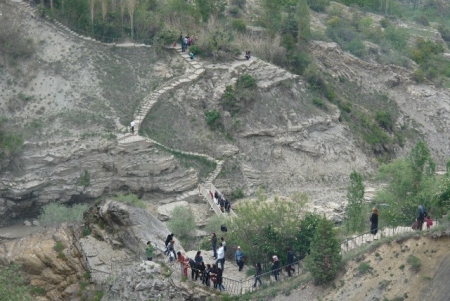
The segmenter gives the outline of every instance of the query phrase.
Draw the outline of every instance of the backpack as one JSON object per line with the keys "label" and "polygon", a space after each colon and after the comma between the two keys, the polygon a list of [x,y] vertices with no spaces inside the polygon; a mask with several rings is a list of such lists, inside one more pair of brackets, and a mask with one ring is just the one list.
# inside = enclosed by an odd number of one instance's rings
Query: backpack
{"label": "backpack", "polygon": [[221,231],[223,232],[227,232],[227,227],[225,225],[221,225]]}

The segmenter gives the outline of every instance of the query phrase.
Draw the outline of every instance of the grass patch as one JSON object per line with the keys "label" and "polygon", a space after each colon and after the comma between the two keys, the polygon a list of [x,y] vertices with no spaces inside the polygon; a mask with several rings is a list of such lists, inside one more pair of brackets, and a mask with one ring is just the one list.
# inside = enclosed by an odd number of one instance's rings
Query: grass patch
{"label": "grass patch", "polygon": [[407,263],[410,265],[410,269],[416,273],[420,271],[421,267],[421,262],[419,258],[413,255],[409,255],[407,259]]}
{"label": "grass patch", "polygon": [[358,267],[358,271],[360,275],[363,275],[367,273],[372,272],[373,268],[367,263],[366,262],[362,262]]}
{"label": "grass patch", "polygon": [[131,206],[137,207],[143,209],[147,208],[146,207],[145,203],[141,200],[139,199],[137,195],[131,193],[127,194],[120,194],[122,193],[118,194],[114,197],[114,200],[124,203]]}
{"label": "grass patch", "polygon": [[87,210],[88,206],[84,204],[77,204],[70,207],[55,203],[51,203],[46,205],[42,208],[41,213],[38,218],[40,224],[44,226],[55,225],[65,222],[77,222],[83,220],[83,213]]}

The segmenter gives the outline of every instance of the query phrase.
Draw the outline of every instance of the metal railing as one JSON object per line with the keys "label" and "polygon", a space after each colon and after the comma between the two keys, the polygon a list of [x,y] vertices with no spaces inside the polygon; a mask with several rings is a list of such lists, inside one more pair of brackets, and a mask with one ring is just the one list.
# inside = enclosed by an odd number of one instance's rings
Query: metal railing
{"label": "metal railing", "polygon": [[[401,221],[396,221],[389,225],[383,228],[379,228],[375,235],[368,231],[361,234],[351,236],[342,241],[340,245],[341,247],[341,252],[347,252],[365,243],[380,239],[383,237],[390,237],[398,234],[419,231],[412,228],[413,221],[409,220],[403,220]],[[432,220],[433,222],[432,228],[438,226],[438,220]],[[425,222],[422,226],[426,228]],[[426,230],[425,228],[421,230]]]}
{"label": "metal railing", "polygon": [[[286,267],[291,266],[291,276],[297,276],[303,274],[301,260],[298,260],[289,265],[282,266],[277,269],[277,280],[275,280],[274,271],[266,271],[259,276],[261,283],[257,282],[254,288],[255,280],[255,276],[250,276],[242,280],[236,280],[222,275],[222,284],[225,288],[225,293],[232,295],[240,295],[253,292],[273,284],[284,281],[290,278]],[[199,276],[197,280],[192,279],[192,270],[196,271],[188,265],[190,264],[186,264],[185,267],[187,270],[187,280],[191,280],[195,282],[199,285],[204,285],[213,289],[213,284],[210,278],[206,285],[202,284],[201,271],[199,271]],[[182,274],[181,266],[179,262],[176,261],[168,266],[176,273]]]}
{"label": "metal railing", "polygon": [[221,210],[215,203],[210,194],[208,190],[200,184],[198,185],[199,193],[205,198],[209,204],[210,206],[218,216],[224,216],[224,214]]}

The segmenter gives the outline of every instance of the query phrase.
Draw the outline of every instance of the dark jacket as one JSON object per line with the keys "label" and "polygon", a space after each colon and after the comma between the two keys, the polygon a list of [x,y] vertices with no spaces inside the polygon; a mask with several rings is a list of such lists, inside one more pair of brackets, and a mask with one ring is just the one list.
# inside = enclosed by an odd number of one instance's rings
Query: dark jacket
{"label": "dark jacket", "polygon": [[271,270],[275,272],[276,271],[279,269],[279,261],[277,260],[278,261],[274,261],[272,266],[271,269]]}
{"label": "dark jacket", "polygon": [[212,246],[216,247],[217,242],[217,238],[218,237],[214,236],[211,238],[211,242]]}
{"label": "dark jacket", "polygon": [[165,244],[165,246],[167,246],[169,242],[173,239],[173,236],[169,234],[166,239]]}
{"label": "dark jacket", "polygon": [[288,251],[287,256],[287,264],[289,265],[293,263],[294,259],[294,255],[292,251]]}

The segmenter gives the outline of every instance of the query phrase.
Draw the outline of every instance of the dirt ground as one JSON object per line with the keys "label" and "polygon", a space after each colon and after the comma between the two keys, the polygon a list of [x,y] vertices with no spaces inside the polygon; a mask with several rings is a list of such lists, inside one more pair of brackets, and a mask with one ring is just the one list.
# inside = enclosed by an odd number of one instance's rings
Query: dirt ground
{"label": "dirt ground", "polygon": [[[306,300],[336,300],[369,301],[404,300],[413,301],[418,300],[449,301],[450,287],[448,283],[450,276],[450,238],[443,238],[437,239],[426,237],[414,237],[407,240],[401,240],[393,241],[361,255],[356,256],[354,260],[348,262],[344,271],[340,273],[332,284],[326,287],[320,286],[315,286],[311,283],[301,285],[287,296],[281,295],[271,300],[283,301]],[[407,259],[412,255],[418,258],[417,263],[420,267],[417,273]]]}

